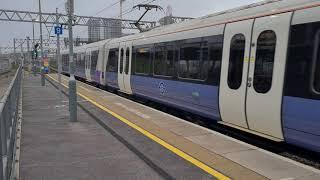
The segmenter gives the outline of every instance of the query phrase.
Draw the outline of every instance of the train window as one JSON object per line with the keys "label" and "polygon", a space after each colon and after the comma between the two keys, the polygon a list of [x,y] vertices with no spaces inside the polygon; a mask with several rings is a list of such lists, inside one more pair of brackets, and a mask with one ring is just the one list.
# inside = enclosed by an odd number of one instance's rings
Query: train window
{"label": "train window", "polygon": [[135,72],[138,74],[144,74],[146,75],[150,73],[150,66],[151,48],[149,47],[145,47],[141,48],[137,48],[136,50],[135,67]]}
{"label": "train window", "polygon": [[108,60],[107,67],[107,71],[110,72],[117,72],[118,70],[118,62],[119,50],[117,49],[112,49],[110,50],[109,51]]}
{"label": "train window", "polygon": [[188,79],[203,80],[201,76],[201,65],[200,67],[201,59],[201,42],[195,42],[193,43],[184,43],[180,48],[179,70],[179,77],[182,78]]}
{"label": "train window", "polygon": [[156,45],[155,47],[154,66],[154,73],[155,75],[168,76],[173,76],[174,72],[174,47],[172,46],[160,45]]}
{"label": "train window", "polygon": [[122,75],[123,71],[123,60],[124,54],[124,50],[125,49],[121,48],[120,53],[120,72]]}
{"label": "train window", "polygon": [[62,54],[62,66],[63,64],[62,69],[62,70],[66,72],[69,71],[69,55],[68,54],[64,54],[63,56]]}
{"label": "train window", "polygon": [[218,86],[220,81],[221,66],[223,47],[223,35],[217,35],[208,38],[209,48],[209,59],[202,64],[203,68],[201,69],[207,69],[208,76],[207,80],[209,85],[210,84],[213,85]]}
{"label": "train window", "polygon": [[135,63],[136,59],[135,61],[136,55],[136,51],[134,47],[132,47],[131,52],[131,74],[134,74],[135,72]]}
{"label": "train window", "polygon": [[313,86],[315,91],[317,91],[317,93],[320,93],[320,30],[317,31],[315,41],[314,60],[314,64],[315,68],[313,76],[314,76],[313,81]]}
{"label": "train window", "polygon": [[92,51],[91,56],[91,70],[94,70],[95,72],[96,68],[98,59],[99,51],[98,50],[96,51]]}
{"label": "train window", "polygon": [[245,45],[246,40],[244,35],[242,34],[235,34],[231,40],[230,51],[229,63],[228,72],[228,84],[229,88],[234,89],[234,90],[239,89],[242,83],[243,69],[245,50]]}
{"label": "train window", "polygon": [[209,45],[207,40],[206,40],[201,43],[201,57],[200,68],[200,72],[199,79],[203,80],[207,79],[209,71],[209,68],[212,67],[212,63],[214,62],[210,61],[209,56]]}
{"label": "train window", "polygon": [[257,41],[256,60],[255,64],[254,75],[253,86],[256,92],[261,93],[266,93],[271,89],[273,76],[274,61],[275,57],[276,43],[277,38],[275,32],[271,30],[269,30],[262,32],[259,36]]}
{"label": "train window", "polygon": [[126,58],[125,69],[125,73],[128,74],[129,72],[129,66],[130,62],[129,64],[130,57],[129,59],[130,55],[130,48],[127,48],[126,51]]}
{"label": "train window", "polygon": [[310,84],[311,80],[310,77],[312,68],[312,62],[314,53],[315,37],[316,32],[320,29],[320,23],[309,23],[305,24],[292,25],[291,30],[289,45],[289,49],[288,54],[286,71],[285,90],[285,96],[299,97],[313,99],[317,98],[311,90],[310,92]]}

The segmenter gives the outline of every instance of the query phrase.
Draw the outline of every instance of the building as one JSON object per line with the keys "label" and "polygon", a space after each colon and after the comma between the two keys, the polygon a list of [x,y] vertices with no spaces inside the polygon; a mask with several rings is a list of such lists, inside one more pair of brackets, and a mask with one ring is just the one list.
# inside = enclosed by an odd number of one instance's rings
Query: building
{"label": "building", "polygon": [[94,42],[106,39],[117,38],[122,36],[121,21],[122,20],[114,19],[107,19],[102,21],[97,19],[92,19],[87,23],[88,25],[88,39],[89,43],[92,42]]}

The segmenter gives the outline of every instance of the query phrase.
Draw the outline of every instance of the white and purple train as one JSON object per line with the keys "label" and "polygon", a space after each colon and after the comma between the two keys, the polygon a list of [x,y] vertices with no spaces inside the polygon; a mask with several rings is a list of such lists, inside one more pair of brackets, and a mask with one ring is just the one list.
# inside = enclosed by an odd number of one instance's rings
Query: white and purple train
{"label": "white and purple train", "polygon": [[[76,76],[101,85],[116,89],[124,93],[138,96],[209,118],[220,123],[276,141],[283,141],[315,151],[320,153],[320,0],[271,0],[219,13],[177,24],[157,28],[147,32],[115,39],[107,40],[75,48]],[[67,51],[62,52],[63,72],[68,74],[69,56]]]}

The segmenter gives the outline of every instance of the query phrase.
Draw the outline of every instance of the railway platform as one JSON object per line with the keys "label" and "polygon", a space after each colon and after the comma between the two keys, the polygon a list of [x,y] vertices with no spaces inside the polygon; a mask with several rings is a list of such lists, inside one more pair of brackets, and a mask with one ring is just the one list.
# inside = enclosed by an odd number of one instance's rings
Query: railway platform
{"label": "railway platform", "polygon": [[[23,114],[18,177],[22,179],[146,179],[278,179],[320,179],[320,171],[316,169],[247,144],[221,134],[183,120],[89,85],[81,82],[77,81],[78,101],[78,122],[72,123],[68,121],[68,104],[67,97],[58,91],[57,74],[48,74],[45,88],[40,86],[40,77],[26,75],[23,84],[22,112]],[[68,82],[68,77],[62,75],[62,83],[63,91],[67,94]]]}

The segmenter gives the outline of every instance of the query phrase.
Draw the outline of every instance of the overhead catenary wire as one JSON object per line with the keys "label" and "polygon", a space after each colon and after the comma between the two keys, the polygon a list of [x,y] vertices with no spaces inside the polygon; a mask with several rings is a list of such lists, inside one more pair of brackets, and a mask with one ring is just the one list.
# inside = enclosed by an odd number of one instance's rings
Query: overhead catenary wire
{"label": "overhead catenary wire", "polygon": [[[120,1],[116,1],[118,2],[115,2],[104,8],[97,12],[95,15],[99,14],[104,11],[120,3]],[[132,7],[127,9],[123,11],[122,15],[126,15],[134,11],[136,9],[133,9],[134,5],[139,4],[134,2],[133,1],[133,5]],[[147,3],[145,4],[149,4],[157,0],[145,0],[140,3],[140,4]],[[88,29],[87,29],[80,31],[81,32],[79,33],[88,32]],[[113,16],[112,18],[118,18],[121,16],[119,15],[115,15],[117,16]]]}
{"label": "overhead catenary wire", "polygon": [[[133,8],[129,8],[125,10],[122,14],[122,16],[125,15],[132,13],[135,9],[132,7]],[[153,2],[157,0],[146,0],[142,2],[140,3],[142,4],[144,3],[149,4]],[[116,16],[114,17],[118,17],[120,16]]]}
{"label": "overhead catenary wire", "polygon": [[116,5],[120,3],[120,1],[117,1],[107,6],[100,10],[96,13],[94,14],[97,15],[103,12],[108,9],[110,9],[110,8],[115,6]]}
{"label": "overhead catenary wire", "polygon": [[[157,0],[144,0],[144,1],[136,3],[136,1],[133,1],[132,7],[127,9],[123,11],[122,15],[126,15],[133,12],[135,9],[133,7],[138,4],[149,4]],[[120,1],[116,1],[118,2],[115,2],[98,11],[96,14],[97,16],[97,14],[102,12],[120,3]],[[85,29],[78,31],[78,33],[76,34],[81,34],[89,31],[87,30],[89,29]],[[119,18],[120,16],[121,15],[117,15],[112,17],[110,18]]]}

